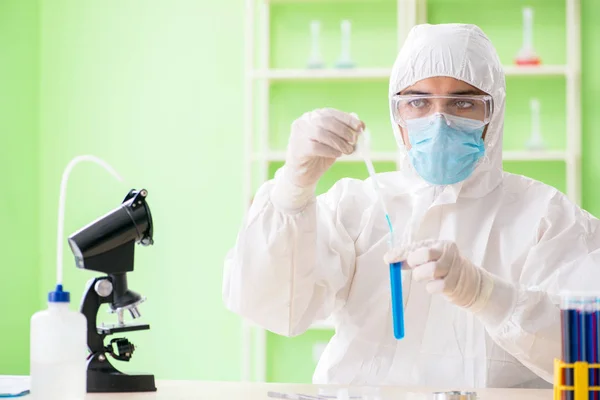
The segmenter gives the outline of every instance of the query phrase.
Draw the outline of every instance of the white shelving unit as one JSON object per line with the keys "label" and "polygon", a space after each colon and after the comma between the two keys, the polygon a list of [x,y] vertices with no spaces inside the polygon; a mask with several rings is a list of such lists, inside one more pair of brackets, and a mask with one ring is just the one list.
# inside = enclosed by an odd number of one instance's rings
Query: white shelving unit
{"label": "white shelving unit", "polygon": [[355,69],[340,70],[332,69],[277,69],[262,71],[256,71],[253,76],[257,79],[265,79],[272,82],[277,81],[299,81],[338,80],[384,80],[389,79],[391,70],[384,68],[357,68]]}
{"label": "white shelving unit", "polygon": [[[245,152],[243,198],[244,212],[253,193],[253,178],[257,173],[262,181],[268,180],[268,163],[285,161],[285,152],[269,148],[269,92],[271,83],[285,81],[385,81],[389,79],[391,68],[319,69],[270,69],[270,5],[286,3],[337,3],[378,1],[374,0],[246,0],[245,55],[245,90],[244,135]],[[504,151],[503,158],[508,161],[561,161],[566,163],[567,196],[580,205],[581,110],[580,97],[580,0],[566,0],[566,47],[567,65],[547,65],[528,67],[510,65],[505,67],[505,75],[526,77],[547,76],[565,77],[566,81],[566,98],[567,143],[565,151]],[[244,322],[242,337],[242,381],[266,381],[267,362],[266,357],[266,331]],[[396,0],[398,50],[409,31],[415,24],[426,22],[426,0]],[[398,155],[396,151],[371,153],[373,161],[398,163]],[[332,324],[326,320],[313,325],[311,329],[332,330]],[[360,157],[352,155],[343,157],[338,161],[347,162],[362,162]]]}

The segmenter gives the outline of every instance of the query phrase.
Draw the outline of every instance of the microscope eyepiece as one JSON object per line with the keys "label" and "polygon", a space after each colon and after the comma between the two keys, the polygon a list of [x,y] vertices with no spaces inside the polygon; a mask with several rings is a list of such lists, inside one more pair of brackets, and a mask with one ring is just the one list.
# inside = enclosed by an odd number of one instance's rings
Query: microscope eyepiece
{"label": "microscope eyepiece", "polygon": [[[151,212],[146,202],[146,198],[148,194],[147,190],[143,189],[137,191],[132,189],[125,198],[122,205],[130,212],[130,215],[136,227],[138,235],[138,243],[145,246],[153,244],[153,228]],[[143,209],[143,213],[139,211]]]}
{"label": "microscope eyepiece", "polygon": [[103,272],[108,274],[121,273],[133,271],[134,253],[134,247],[136,243],[146,246],[153,244],[153,224],[150,209],[146,201],[148,193],[146,189],[140,190],[131,190],[124,199],[121,205],[73,234],[68,238],[68,242],[74,255],[79,268]]}

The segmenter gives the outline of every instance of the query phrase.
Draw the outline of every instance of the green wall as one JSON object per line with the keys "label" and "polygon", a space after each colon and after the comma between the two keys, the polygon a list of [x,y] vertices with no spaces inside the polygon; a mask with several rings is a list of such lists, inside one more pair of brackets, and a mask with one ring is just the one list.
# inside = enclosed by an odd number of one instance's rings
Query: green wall
{"label": "green wall", "polygon": [[[243,53],[242,49],[243,1],[205,2],[194,0],[131,0],[115,2],[68,0],[44,1],[41,11],[41,203],[41,289],[39,298],[53,285],[58,190],[62,169],[73,156],[90,153],[101,157],[115,167],[128,181],[127,186],[117,183],[95,165],[82,165],[73,172],[68,193],[65,232],[70,233],[107,211],[118,206],[130,187],[149,189],[148,199],[155,222],[155,246],[136,249],[136,270],[130,274],[130,287],[149,298],[140,308],[143,321],[150,323],[152,330],[129,335],[138,348],[126,370],[149,371],[161,378],[199,379],[239,379],[241,332],[238,318],[225,310],[221,298],[222,263],[225,253],[233,241],[242,216],[241,191]],[[96,274],[75,269],[70,252],[65,254],[66,287],[80,296],[86,280]],[[116,321],[108,315],[106,321]]]}
{"label": "green wall", "polygon": [[0,374],[17,373],[28,373],[29,355],[28,333],[29,329],[29,319],[38,306],[35,295],[38,291],[38,271],[39,250],[38,225],[39,167],[38,146],[38,75],[39,61],[38,8],[35,1],[3,0],[0,4],[0,215],[0,246],[2,279],[0,285],[0,308],[2,312],[0,319]]}
{"label": "green wall", "polygon": [[[2,228],[3,271],[11,277],[0,285],[0,304],[11,309],[1,320],[0,373],[28,373],[28,319],[35,310],[44,307],[44,296],[54,283],[57,197],[61,171],[71,158],[80,154],[94,154],[110,162],[129,182],[120,185],[95,165],[80,165],[72,175],[67,202],[66,234],[71,232],[118,205],[130,187],[147,187],[155,224],[155,247],[136,249],[136,271],[130,275],[130,287],[149,297],[140,310],[153,329],[128,336],[139,346],[127,370],[148,370],[161,378],[238,380],[240,375],[240,319],[224,310],[221,300],[222,260],[235,238],[241,218],[243,75],[243,1],[202,2],[195,0],[129,0],[117,3],[69,0],[5,0],[0,3],[0,102],[3,145],[0,150],[4,194],[0,201]],[[367,4],[351,1],[344,9],[330,5],[276,5],[273,10],[273,62],[275,67],[302,67],[309,49],[306,34],[309,19],[323,19],[323,51],[330,66],[337,59],[339,19],[353,19],[353,52],[361,66],[389,66],[395,57],[395,8],[391,0]],[[562,0],[429,0],[431,22],[458,21],[479,23],[494,41],[504,62],[509,63],[520,41],[520,6],[536,6],[536,45],[546,63],[564,62],[564,9]],[[390,150],[394,146],[387,113],[387,83],[275,84],[272,89],[271,146],[284,149],[291,121],[309,108],[333,106],[357,112],[370,125],[376,150]],[[582,0],[584,142],[583,207],[600,216],[600,193],[594,184],[600,180],[599,138],[595,128],[600,119],[595,107],[600,89],[599,0]],[[522,78],[509,78],[506,149],[520,149],[526,138],[528,96],[534,94],[546,99],[556,92],[556,98],[542,101],[543,125],[551,148],[564,149],[564,78],[541,78],[528,83]],[[291,339],[268,335],[269,380],[309,382],[313,368],[312,343],[326,341],[332,334],[324,330]],[[565,190],[562,163],[508,163],[507,169],[531,175]],[[96,275],[74,268],[71,255],[65,248],[65,283],[73,295],[75,308],[86,280]],[[361,164],[334,166],[318,187],[321,192],[342,176],[366,176]],[[393,169],[393,165],[378,163],[378,171]],[[273,173],[280,164],[274,163],[269,170]]]}
{"label": "green wall", "polygon": [[582,146],[582,154],[583,158],[582,167],[582,196],[584,208],[596,216],[600,217],[600,158],[597,154],[600,150],[600,113],[598,113],[598,103],[597,99],[600,92],[600,45],[599,41],[600,35],[600,1],[594,0],[583,0],[581,9],[582,21],[582,89],[582,105],[583,109],[582,122],[583,135]]}

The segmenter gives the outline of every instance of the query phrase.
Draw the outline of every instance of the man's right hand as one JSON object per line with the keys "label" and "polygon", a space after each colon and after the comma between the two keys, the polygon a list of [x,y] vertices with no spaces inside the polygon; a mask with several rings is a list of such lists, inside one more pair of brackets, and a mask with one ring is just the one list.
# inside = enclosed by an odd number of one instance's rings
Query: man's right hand
{"label": "man's right hand", "polygon": [[326,108],[313,111],[304,114],[293,123],[286,156],[286,174],[291,183],[299,187],[304,188],[314,185],[320,178],[342,154],[350,155],[354,152],[358,136],[365,126],[362,121],[350,114],[338,110]]}

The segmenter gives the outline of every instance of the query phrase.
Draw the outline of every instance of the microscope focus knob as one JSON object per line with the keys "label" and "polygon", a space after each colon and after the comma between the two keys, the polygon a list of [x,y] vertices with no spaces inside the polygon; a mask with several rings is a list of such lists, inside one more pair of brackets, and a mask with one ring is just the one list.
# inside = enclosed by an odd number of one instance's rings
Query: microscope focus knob
{"label": "microscope focus knob", "polygon": [[98,295],[102,297],[107,297],[111,294],[113,290],[113,286],[110,280],[106,279],[102,279],[102,280],[97,281],[95,285],[95,290]]}

